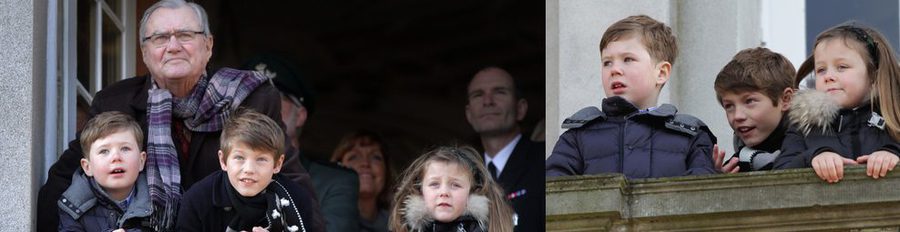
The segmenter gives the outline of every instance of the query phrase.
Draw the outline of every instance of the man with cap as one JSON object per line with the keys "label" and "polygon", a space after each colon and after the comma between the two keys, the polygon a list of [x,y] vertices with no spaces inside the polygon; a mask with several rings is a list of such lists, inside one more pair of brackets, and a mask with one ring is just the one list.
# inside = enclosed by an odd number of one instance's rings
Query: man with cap
{"label": "man with cap", "polygon": [[256,70],[270,77],[281,94],[282,117],[290,143],[289,149],[285,152],[296,154],[304,167],[309,173],[312,179],[314,190],[318,198],[322,214],[325,218],[327,231],[359,231],[357,199],[359,186],[357,174],[351,170],[326,161],[313,160],[301,153],[299,140],[304,124],[314,108],[313,93],[303,80],[295,67],[286,60],[272,55],[260,55],[245,63],[244,69]]}
{"label": "man with cap", "polygon": [[522,131],[518,123],[525,118],[527,110],[527,102],[518,90],[512,77],[507,71],[497,67],[487,67],[477,72],[469,83],[467,92],[468,102],[465,108],[465,113],[467,120],[479,135],[483,148],[485,165],[496,181],[501,184],[516,214],[514,231],[544,231],[544,174],[540,172],[544,166],[544,143],[535,143],[527,137],[522,135]]}

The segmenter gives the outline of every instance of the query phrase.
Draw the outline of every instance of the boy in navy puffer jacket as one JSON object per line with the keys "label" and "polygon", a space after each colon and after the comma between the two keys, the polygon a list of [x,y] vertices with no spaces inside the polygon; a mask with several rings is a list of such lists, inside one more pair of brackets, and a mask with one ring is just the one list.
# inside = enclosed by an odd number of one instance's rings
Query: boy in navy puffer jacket
{"label": "boy in navy puffer jacket", "polygon": [[692,116],[677,113],[675,106],[668,104],[657,105],[658,94],[670,76],[677,52],[676,39],[668,26],[647,16],[641,15],[628,17],[611,25],[604,34],[600,42],[603,86],[607,98],[602,101],[602,111],[594,107],[584,108],[564,121],[562,127],[568,129],[559,139],[546,163],[546,176],[584,175],[602,173],[622,173],[628,178],[665,177],[715,173],[711,156],[715,138],[703,122]]}

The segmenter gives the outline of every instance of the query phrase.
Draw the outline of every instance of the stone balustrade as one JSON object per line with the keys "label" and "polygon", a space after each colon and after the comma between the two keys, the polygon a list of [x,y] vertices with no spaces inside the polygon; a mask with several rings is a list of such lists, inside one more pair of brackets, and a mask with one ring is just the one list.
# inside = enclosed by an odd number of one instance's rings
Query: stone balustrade
{"label": "stone balustrade", "polygon": [[900,225],[900,175],[892,174],[876,180],[866,175],[864,166],[856,166],[845,169],[844,179],[837,183],[830,184],[819,179],[811,169],[801,169],[667,178],[627,180],[620,174],[548,178],[546,184],[547,231],[730,231],[757,230],[774,231],[826,230],[882,231],[886,229],[897,231]]}

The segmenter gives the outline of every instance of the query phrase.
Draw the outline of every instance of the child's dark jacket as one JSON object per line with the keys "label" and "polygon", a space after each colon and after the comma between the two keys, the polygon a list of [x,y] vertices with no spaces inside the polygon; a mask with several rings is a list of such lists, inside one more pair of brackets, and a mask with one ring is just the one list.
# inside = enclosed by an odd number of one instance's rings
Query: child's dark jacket
{"label": "child's dark jacket", "polygon": [[82,170],[78,169],[72,177],[72,183],[57,202],[60,220],[59,231],[110,231],[124,227],[128,231],[150,231],[149,217],[152,212],[152,207],[145,173],[141,172],[135,184],[134,193],[127,209],[121,209],[102,189],[97,183],[86,176]]}
{"label": "child's dark jacket", "polygon": [[823,93],[809,90],[798,94],[793,99],[790,116],[791,123],[782,146],[782,153],[775,161],[775,169],[800,168],[806,168],[811,167],[811,162],[814,157],[826,151],[834,152],[848,159],[855,159],[860,156],[867,155],[879,150],[888,151],[896,155],[900,152],[900,145],[889,136],[887,132],[878,125],[885,126],[881,120],[877,109],[873,110],[871,104],[866,103],[855,109],[841,109]]}
{"label": "child's dark jacket", "polygon": [[[226,231],[231,221],[237,214],[227,189],[230,185],[226,171],[217,171],[198,182],[184,194],[178,216],[177,231]],[[267,218],[259,218],[271,227],[268,231],[290,231],[294,232],[313,231],[321,231],[325,228],[312,228],[312,206],[315,198],[307,194],[307,191],[303,191],[299,185],[280,174],[275,174],[271,183],[262,193],[271,192],[278,188],[277,209],[266,211]],[[267,225],[259,225],[265,228]]]}
{"label": "child's dark jacket", "polygon": [[695,117],[683,114],[676,114],[677,110],[674,105],[666,104],[650,110],[639,110],[632,104],[617,96],[604,99],[602,104],[603,112],[594,107],[585,108],[563,122],[563,128],[569,128],[559,139],[550,156],[546,161],[546,176],[583,175],[605,173],[622,173],[628,178],[648,178],[708,174],[715,173],[711,157],[712,147],[716,140],[705,124]]}

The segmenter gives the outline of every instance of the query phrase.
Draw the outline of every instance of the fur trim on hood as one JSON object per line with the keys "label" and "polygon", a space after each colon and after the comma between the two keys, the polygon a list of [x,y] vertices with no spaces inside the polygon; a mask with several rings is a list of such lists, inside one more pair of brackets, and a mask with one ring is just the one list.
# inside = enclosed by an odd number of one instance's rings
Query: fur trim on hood
{"label": "fur trim on hood", "polygon": [[[410,229],[410,231],[422,231],[428,224],[433,222],[434,218],[429,213],[422,197],[418,195],[409,195],[403,203],[405,207],[403,211],[405,222]],[[489,211],[489,207],[490,203],[488,198],[483,195],[473,194],[469,196],[466,210],[460,216],[470,215],[477,220],[481,228],[486,228],[488,223]]]}
{"label": "fur trim on hood", "polygon": [[828,134],[832,130],[831,125],[839,113],[840,107],[836,102],[829,97],[826,93],[814,90],[804,90],[797,93],[793,98],[791,108],[788,114],[792,125],[797,127],[797,130],[805,136],[814,131],[820,131],[824,134]]}

